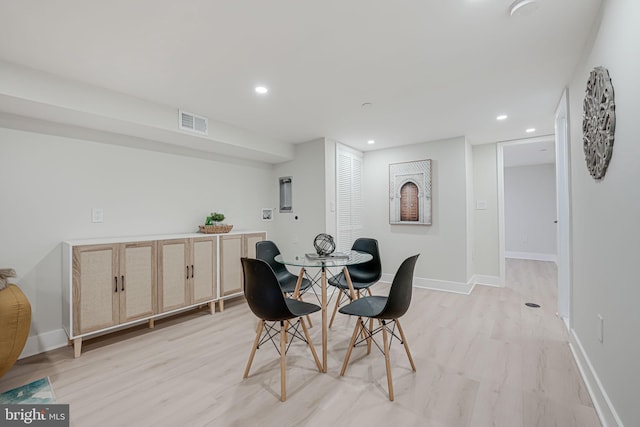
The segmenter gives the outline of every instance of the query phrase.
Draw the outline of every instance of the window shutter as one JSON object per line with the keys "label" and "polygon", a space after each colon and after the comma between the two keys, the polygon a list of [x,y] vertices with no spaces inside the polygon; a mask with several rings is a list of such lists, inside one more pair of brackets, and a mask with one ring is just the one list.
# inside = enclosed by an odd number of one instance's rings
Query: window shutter
{"label": "window shutter", "polygon": [[336,171],[337,195],[337,240],[337,251],[345,251],[349,250],[356,239],[361,236],[361,232],[363,227],[362,214],[363,203],[362,202],[362,184],[363,162],[362,154],[338,144],[337,151]]}

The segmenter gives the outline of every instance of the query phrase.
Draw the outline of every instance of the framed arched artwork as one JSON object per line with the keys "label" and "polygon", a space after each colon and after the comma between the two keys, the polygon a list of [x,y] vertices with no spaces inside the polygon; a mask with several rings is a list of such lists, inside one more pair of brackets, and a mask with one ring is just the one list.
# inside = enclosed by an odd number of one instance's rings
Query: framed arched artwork
{"label": "framed arched artwork", "polygon": [[413,224],[424,225],[432,225],[431,200],[431,159],[417,161],[389,164],[389,212],[390,224],[400,224],[409,225]]}

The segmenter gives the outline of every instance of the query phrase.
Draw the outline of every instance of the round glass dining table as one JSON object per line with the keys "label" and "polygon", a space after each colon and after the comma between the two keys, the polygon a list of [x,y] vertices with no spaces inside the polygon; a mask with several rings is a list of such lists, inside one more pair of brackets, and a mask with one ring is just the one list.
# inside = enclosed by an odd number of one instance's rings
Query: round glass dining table
{"label": "round glass dining table", "polygon": [[293,298],[298,298],[302,281],[308,268],[321,268],[321,295],[322,329],[322,362],[323,372],[327,372],[327,279],[326,272],[327,268],[338,267],[342,267],[352,300],[356,299],[356,296],[348,270],[346,266],[365,263],[373,259],[373,255],[366,253],[352,250],[341,253],[337,253],[327,256],[320,256],[311,253],[307,254],[280,254],[275,257],[275,261],[285,265],[301,267]]}

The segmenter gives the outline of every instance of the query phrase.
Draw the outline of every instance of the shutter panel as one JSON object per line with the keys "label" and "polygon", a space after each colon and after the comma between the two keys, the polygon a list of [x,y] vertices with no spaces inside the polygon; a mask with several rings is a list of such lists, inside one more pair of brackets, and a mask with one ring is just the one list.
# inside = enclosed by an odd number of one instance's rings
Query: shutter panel
{"label": "shutter panel", "polygon": [[337,169],[337,186],[338,184],[337,194],[337,251],[344,251],[350,247],[344,247],[351,241],[350,224],[350,208],[351,204],[350,179],[350,172],[351,162],[350,158],[338,150]]}
{"label": "shutter panel", "polygon": [[361,234],[363,226],[362,215],[362,210],[363,206],[362,199],[362,154],[350,150],[343,146],[338,145],[337,150],[336,173],[337,193],[337,240],[337,251],[346,251],[350,249],[353,243]]}
{"label": "shutter panel", "polygon": [[362,158],[352,158],[352,190],[353,188],[351,203],[351,217],[352,239],[350,246],[357,238],[362,237],[363,221],[362,185]]}

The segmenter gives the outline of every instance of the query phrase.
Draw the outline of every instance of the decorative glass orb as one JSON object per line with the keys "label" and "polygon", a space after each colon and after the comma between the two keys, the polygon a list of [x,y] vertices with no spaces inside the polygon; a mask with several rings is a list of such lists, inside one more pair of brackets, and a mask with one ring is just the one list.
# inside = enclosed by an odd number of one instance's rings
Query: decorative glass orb
{"label": "decorative glass orb", "polygon": [[325,256],[329,255],[335,251],[336,245],[334,240],[332,236],[324,233],[321,233],[316,236],[314,240],[314,247],[316,251],[319,256]]}

